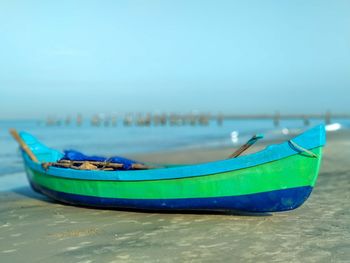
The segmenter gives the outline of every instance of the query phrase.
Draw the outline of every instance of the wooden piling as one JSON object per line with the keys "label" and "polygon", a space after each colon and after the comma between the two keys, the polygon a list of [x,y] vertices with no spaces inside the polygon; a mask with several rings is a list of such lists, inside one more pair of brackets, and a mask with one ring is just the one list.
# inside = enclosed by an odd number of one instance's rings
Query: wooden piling
{"label": "wooden piling", "polygon": [[220,114],[222,113],[218,114],[216,119],[217,123],[218,126],[222,126],[223,125],[223,121],[224,119],[222,114]]}
{"label": "wooden piling", "polygon": [[327,111],[325,115],[325,122],[327,125],[331,124],[331,112],[329,111]]}
{"label": "wooden piling", "polygon": [[78,114],[76,118],[76,124],[77,126],[81,126],[83,121],[83,118],[81,114]]}
{"label": "wooden piling", "polygon": [[123,123],[124,126],[131,126],[133,122],[133,118],[131,114],[128,114],[124,116]]}
{"label": "wooden piling", "polygon": [[310,125],[310,121],[308,117],[304,115],[303,118],[304,127],[305,126],[309,126]]}
{"label": "wooden piling", "polygon": [[273,121],[275,127],[279,127],[280,123],[280,115],[279,111],[276,111]]}

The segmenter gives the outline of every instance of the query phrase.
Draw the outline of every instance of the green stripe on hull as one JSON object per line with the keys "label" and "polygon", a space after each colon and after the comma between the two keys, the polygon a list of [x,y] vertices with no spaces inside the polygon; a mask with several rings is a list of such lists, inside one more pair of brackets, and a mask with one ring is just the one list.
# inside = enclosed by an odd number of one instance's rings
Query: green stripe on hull
{"label": "green stripe on hull", "polygon": [[294,155],[287,158],[249,168],[222,173],[196,177],[177,179],[164,180],[123,182],[119,181],[97,181],[79,180],[55,177],[32,170],[27,167],[27,172],[31,181],[52,190],[74,194],[110,198],[146,199],[189,198],[236,196],[304,186],[314,186],[318,174],[322,152],[322,148],[320,147],[312,150],[319,158],[313,158],[300,154]]}

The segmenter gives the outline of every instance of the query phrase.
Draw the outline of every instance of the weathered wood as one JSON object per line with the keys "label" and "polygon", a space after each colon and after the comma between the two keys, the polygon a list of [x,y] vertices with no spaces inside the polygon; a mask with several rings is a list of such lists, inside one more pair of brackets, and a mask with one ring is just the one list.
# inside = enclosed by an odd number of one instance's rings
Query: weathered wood
{"label": "weathered wood", "polygon": [[[97,166],[105,166],[106,168],[107,166],[111,168],[122,168],[123,167],[123,164],[120,164],[120,163],[97,162],[97,161],[88,161],[90,164],[97,165]],[[84,163],[87,162],[87,161],[71,161],[71,160],[60,160],[60,161],[58,161],[58,163],[63,163],[63,164],[80,165]]]}
{"label": "weathered wood", "polygon": [[[52,166],[75,169],[80,170],[99,170],[112,171],[118,169],[123,168],[124,165],[120,163],[99,162],[95,161],[78,161],[64,160],[60,160],[57,162],[51,162],[43,163],[42,166],[44,169],[48,169],[51,165]],[[131,168],[135,170],[150,169],[152,168],[150,167],[140,163],[134,163],[136,164],[132,164]]]}
{"label": "weathered wood", "polygon": [[14,129],[10,129],[9,131],[12,136],[19,144],[22,149],[27,153],[31,160],[37,163],[39,163],[39,160],[37,158],[28,146],[22,139],[19,135],[17,131]]}
{"label": "weathered wood", "polygon": [[260,139],[264,137],[261,135],[254,135],[248,142],[243,145],[237,150],[228,157],[231,158],[235,158],[239,156],[245,151],[258,141]]}
{"label": "weathered wood", "polygon": [[84,170],[94,170],[98,169],[98,167],[92,164],[87,161],[88,162],[85,162],[79,166],[78,167],[79,169]]}
{"label": "weathered wood", "polygon": [[132,164],[132,169],[150,169],[152,168],[148,166],[140,163],[134,163],[136,164]]}
{"label": "weathered wood", "polygon": [[[75,166],[71,164],[67,163],[51,162],[47,162],[42,164],[42,166],[46,171],[49,167],[53,166],[58,167],[68,168],[78,170],[92,170],[90,169],[83,169],[87,166],[83,166],[83,164],[79,165],[81,166]],[[96,169],[94,170],[97,170],[97,166]],[[84,167],[81,167],[82,166]]]}

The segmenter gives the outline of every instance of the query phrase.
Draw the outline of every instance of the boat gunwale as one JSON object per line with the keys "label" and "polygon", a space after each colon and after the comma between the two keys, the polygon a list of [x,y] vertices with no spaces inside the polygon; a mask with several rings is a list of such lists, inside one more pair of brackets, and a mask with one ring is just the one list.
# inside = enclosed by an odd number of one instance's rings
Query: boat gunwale
{"label": "boat gunwale", "polygon": [[[22,152],[25,166],[38,172],[52,176],[68,179],[76,179],[94,181],[98,180],[109,181],[145,181],[160,180],[181,179],[202,176],[206,176],[248,168],[280,160],[301,153],[292,147],[288,141],[282,143],[269,145],[262,150],[251,154],[232,159],[222,160],[198,164],[180,166],[168,168],[163,168],[147,170],[113,171],[103,171],[77,170],[66,168],[51,167],[46,170],[41,165],[32,161],[26,153]],[[299,135],[292,140],[307,150],[311,150],[325,145],[325,138],[326,134],[324,125],[319,125]],[[48,148],[46,149],[54,151],[53,149]]]}

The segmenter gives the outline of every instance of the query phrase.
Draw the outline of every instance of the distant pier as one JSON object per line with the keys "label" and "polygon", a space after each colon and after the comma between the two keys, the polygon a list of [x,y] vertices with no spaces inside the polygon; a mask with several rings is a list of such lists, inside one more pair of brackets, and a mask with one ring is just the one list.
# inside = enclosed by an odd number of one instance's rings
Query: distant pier
{"label": "distant pier", "polygon": [[70,115],[62,118],[52,117],[48,117],[46,121],[46,126],[69,126],[71,125],[82,126],[85,120],[92,126],[99,127],[134,126],[144,127],[155,126],[207,126],[211,124],[215,124],[219,126],[223,125],[225,121],[232,120],[271,120],[275,127],[279,127],[282,120],[299,120],[306,126],[310,125],[310,120],[323,120],[326,124],[330,124],[333,120],[342,119],[350,119],[350,114],[337,114],[329,111],[322,114],[281,114],[279,111],[272,114],[227,114],[191,113],[187,114],[171,113],[170,114],[134,113],[108,115],[106,114],[96,114],[87,118],[83,118],[82,114],[78,114],[75,118]]}

